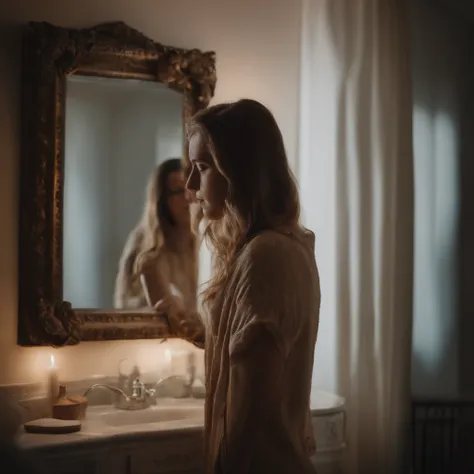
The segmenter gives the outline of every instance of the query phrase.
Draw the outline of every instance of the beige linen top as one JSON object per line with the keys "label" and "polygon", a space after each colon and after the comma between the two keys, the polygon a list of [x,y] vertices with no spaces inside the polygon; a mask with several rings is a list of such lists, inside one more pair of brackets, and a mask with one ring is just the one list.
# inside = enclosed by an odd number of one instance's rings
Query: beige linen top
{"label": "beige linen top", "polygon": [[206,469],[207,474],[303,474],[316,472],[308,458],[315,450],[309,407],[314,351],[319,321],[320,293],[319,277],[314,255],[314,233],[298,228],[290,232],[265,231],[247,243],[238,256],[226,285],[216,298],[210,310],[210,319],[206,332],[205,348],[206,380],[205,428],[204,432]]}

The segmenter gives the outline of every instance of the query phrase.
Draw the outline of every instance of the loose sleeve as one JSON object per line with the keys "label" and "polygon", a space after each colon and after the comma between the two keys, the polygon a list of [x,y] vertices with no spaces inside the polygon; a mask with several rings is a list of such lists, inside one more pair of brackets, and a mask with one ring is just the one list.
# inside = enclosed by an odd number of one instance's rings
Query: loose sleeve
{"label": "loose sleeve", "polygon": [[258,442],[275,418],[280,406],[280,383],[285,364],[298,330],[293,317],[295,300],[289,284],[291,277],[291,270],[270,242],[266,246],[254,249],[240,270],[239,282],[236,286],[236,294],[235,321],[230,341],[229,352],[230,367],[229,374],[229,392],[226,410],[226,439],[221,456],[225,473],[247,474],[251,472],[252,459],[260,454],[256,451],[262,444]]}
{"label": "loose sleeve", "polygon": [[265,434],[264,427],[271,426],[271,422],[274,418],[280,405],[279,400],[281,374],[283,369],[285,360],[281,351],[277,346],[274,336],[264,325],[254,325],[252,329],[253,342],[249,341],[245,351],[239,352],[237,357],[233,359],[230,367],[229,392],[226,410],[226,436],[225,443],[221,448],[221,460],[222,472],[226,474],[253,474],[252,465],[254,458],[262,455],[257,451]]}
{"label": "loose sleeve", "polygon": [[288,355],[290,348],[298,333],[298,325],[295,319],[297,299],[296,293],[293,289],[294,282],[293,267],[287,264],[286,256],[282,254],[276,243],[271,241],[256,246],[250,250],[247,258],[243,261],[236,287],[236,302],[235,315],[229,349],[231,360],[236,359],[249,348],[258,343],[262,330],[271,335],[278,349],[285,359]]}

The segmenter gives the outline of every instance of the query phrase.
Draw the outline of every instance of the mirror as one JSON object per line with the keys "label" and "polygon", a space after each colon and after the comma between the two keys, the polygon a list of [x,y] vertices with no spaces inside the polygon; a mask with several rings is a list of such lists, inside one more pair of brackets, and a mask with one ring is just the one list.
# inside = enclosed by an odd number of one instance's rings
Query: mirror
{"label": "mirror", "polygon": [[183,156],[183,95],[163,85],[149,82],[73,75],[67,78],[65,118],[63,251],[63,298],[71,303],[74,308],[114,308],[115,282],[122,252],[129,235],[137,224],[143,211],[146,187],[151,173],[156,166],[168,159]]}
{"label": "mirror", "polygon": [[127,237],[136,226],[143,211],[148,177],[163,160],[174,157],[186,157],[183,128],[184,121],[207,106],[214,93],[216,81],[215,54],[194,49],[183,49],[162,45],[121,22],[106,23],[85,29],[66,29],[46,23],[31,22],[25,29],[22,46],[22,99],[19,258],[19,295],[18,344],[62,346],[87,341],[173,337],[165,315],[142,305],[117,306],[114,301],[114,288],[119,262]]}

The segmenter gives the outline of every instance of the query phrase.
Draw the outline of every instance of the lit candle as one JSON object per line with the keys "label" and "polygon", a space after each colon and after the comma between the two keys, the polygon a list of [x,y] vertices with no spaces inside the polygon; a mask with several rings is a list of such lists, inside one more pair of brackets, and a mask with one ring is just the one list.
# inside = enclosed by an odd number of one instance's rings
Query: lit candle
{"label": "lit candle", "polygon": [[50,408],[56,400],[58,395],[59,384],[58,377],[58,373],[57,368],[55,364],[55,360],[53,354],[50,357],[50,366],[48,372],[48,386],[47,388],[48,392],[47,394]]}

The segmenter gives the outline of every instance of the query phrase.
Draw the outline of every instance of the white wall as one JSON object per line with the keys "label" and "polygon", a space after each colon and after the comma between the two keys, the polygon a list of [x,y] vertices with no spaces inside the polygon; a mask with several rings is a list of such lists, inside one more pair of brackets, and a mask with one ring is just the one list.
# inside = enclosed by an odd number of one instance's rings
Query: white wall
{"label": "white wall", "polygon": [[461,288],[459,255],[463,259],[467,256],[461,251],[459,229],[461,218],[461,177],[466,144],[463,140],[467,104],[472,102],[473,75],[471,66],[473,50],[473,28],[460,16],[456,16],[448,10],[427,4],[426,0],[417,0],[414,7],[413,29],[414,126],[415,176],[415,270],[412,381],[413,392],[418,395],[455,395],[460,391],[460,365],[462,317],[470,317],[461,311],[460,300]]}
{"label": "white wall", "polygon": [[113,203],[111,194],[113,189],[109,175],[111,152],[113,140],[111,125],[113,100],[107,92],[106,86],[89,87],[81,82],[68,81],[66,105],[65,162],[63,249],[63,298],[77,307],[93,308],[107,306],[103,304],[104,295],[112,294],[108,279],[104,273],[109,269],[110,263],[107,258],[109,243],[113,241],[112,225],[114,221],[109,211]]}
{"label": "white wall", "polygon": [[[17,0],[2,6],[0,24],[0,129],[1,155],[0,192],[0,357],[0,384],[42,380],[51,348],[21,348],[16,345],[17,311],[17,291],[18,187],[20,140],[19,102],[20,98],[20,26],[29,20],[46,21],[65,26],[86,27],[101,22],[122,20],[156,40],[176,46],[216,51],[218,82],[214,103],[246,97],[258,99],[271,108],[281,126],[291,162],[294,163],[297,154],[296,135],[298,124],[299,39],[300,5],[299,0],[207,0],[198,2],[193,0],[135,0],[132,5],[129,0],[84,0],[80,2],[65,2],[61,0]],[[82,377],[94,374],[115,374],[118,360],[136,352],[139,357],[149,358],[163,349],[164,344],[160,345],[154,341],[121,341],[106,343],[84,343],[78,346],[61,349],[55,352],[63,374],[69,377]]]}

